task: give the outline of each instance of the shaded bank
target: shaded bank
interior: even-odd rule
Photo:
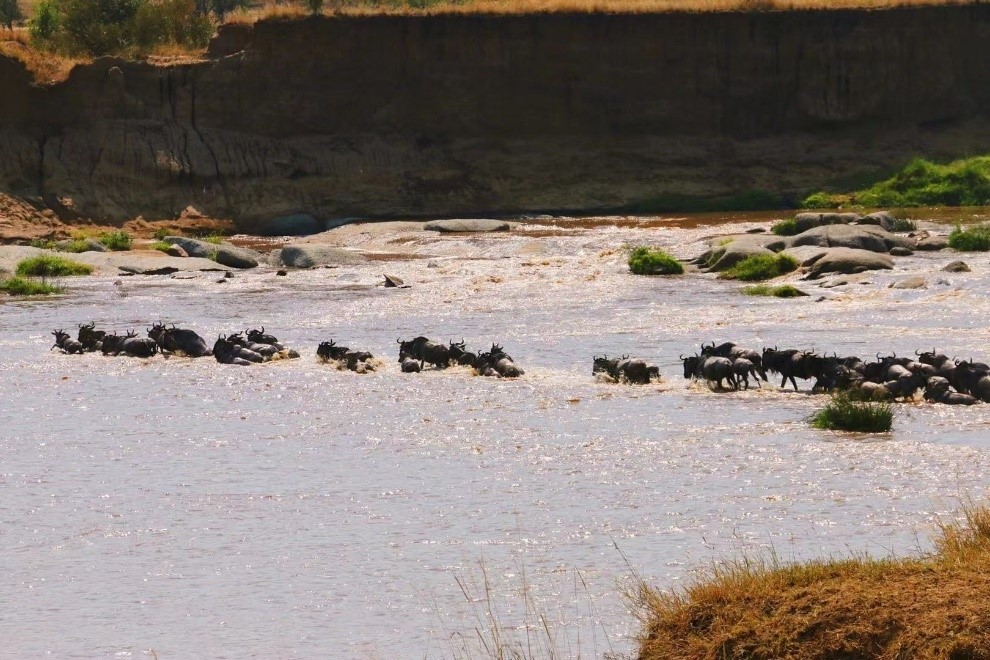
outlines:
[[[0,190],[42,200],[60,214],[112,219],[173,217],[190,205],[215,217],[234,217],[243,229],[258,231],[275,216],[307,212],[321,221],[349,216],[453,215],[558,210],[576,211],[717,207],[733,199],[793,202],[835,178],[867,180],[898,167],[916,154],[943,157],[990,150],[990,92],[985,73],[990,67],[990,7],[975,5],[884,10],[693,14],[346,17],[264,22],[226,29],[211,47],[211,59],[166,66],[107,58],[77,67],[65,82],[38,88],[18,60],[0,58],[0,81],[7,97],[0,108]]]

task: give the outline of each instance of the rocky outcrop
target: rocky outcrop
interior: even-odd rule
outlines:
[[[714,199],[758,189],[795,199],[837,177],[862,178],[890,171],[917,154],[941,158],[990,151],[990,48],[990,6],[973,4],[869,11],[821,11],[636,14],[581,14],[336,17],[291,21],[273,20],[224,30],[204,61],[169,65],[105,58],[75,69],[64,83],[36,87],[20,62],[0,55],[0,191],[37,201],[61,215],[107,220],[172,218],[191,205],[211,217],[233,218],[244,231],[267,232],[272,219],[307,213],[325,226],[339,218],[664,208],[686,199]]]
[[[871,270],[887,270],[893,268],[893,261],[889,256],[865,250],[839,247],[841,248],[828,248],[824,250],[821,256],[806,264],[810,266],[805,278],[810,280],[817,279],[826,274],[835,273],[848,274],[859,273]]]
[[[286,245],[280,250],[279,261],[280,265],[295,268],[310,268],[321,266],[352,265],[362,263],[366,260],[362,255],[342,248],[316,244],[300,244],[296,245]]]
[[[428,222],[424,224],[423,229],[429,231],[435,231],[445,233],[480,233],[500,231],[508,231],[512,229],[512,224],[505,221],[493,219],[442,219]]]
[[[209,259],[221,265],[241,269],[254,268],[259,265],[258,253],[244,248],[240,248],[227,243],[214,243],[185,237],[173,236],[166,236],[164,241],[181,248],[191,257]]]
[[[827,247],[844,247],[875,252],[890,252],[892,248],[897,247],[909,248],[915,246],[915,241],[905,236],[897,235],[875,226],[853,226],[840,224],[834,225],[820,226],[806,231],[787,240],[788,247],[810,246]]]

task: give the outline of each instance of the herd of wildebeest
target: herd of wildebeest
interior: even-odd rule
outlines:
[[[684,378],[703,381],[716,391],[732,391],[750,387],[750,378],[760,388],[770,372],[781,376],[781,389],[789,382],[797,392],[797,380],[814,380],[811,393],[845,391],[872,400],[910,400],[922,391],[925,401],[957,405],[990,402],[990,367],[986,363],[955,359],[934,350],[915,353],[914,357],[880,356],[867,361],[854,356],[830,355],[796,349],[763,348],[762,352],[727,342],[719,345],[706,343],[693,355],[681,357]],[[141,337],[132,331],[122,336],[97,329],[94,323],[80,325],[77,338],[57,329],[53,347],[70,354],[90,352],[146,358],[160,354],[193,357],[213,357],[220,363],[246,366],[270,361],[299,358],[300,353],[283,345],[263,328],[219,336],[212,347],[194,331],[158,323],[147,329],[147,337]],[[398,340],[401,372],[421,372],[427,365],[440,370],[454,364],[470,366],[479,376],[517,378],[525,373],[497,343],[487,351],[474,353],[467,350],[464,341],[443,344],[422,336],[406,341]],[[592,374],[600,379],[615,383],[648,384],[661,379],[659,368],[641,359],[627,357],[613,358],[594,356]],[[316,352],[319,360],[353,372],[367,373],[383,363],[368,352],[352,350],[331,340],[320,343]]]

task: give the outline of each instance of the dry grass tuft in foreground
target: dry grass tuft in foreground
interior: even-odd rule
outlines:
[[[910,559],[874,559],[867,557],[787,565],[774,558],[763,561],[744,560],[713,569],[706,578],[675,594],[660,593],[643,584],[638,595],[644,624],[639,651],[640,660],[703,658],[826,660],[849,658],[935,660],[982,660],[990,658],[990,506],[969,504],[963,508],[964,521],[941,524],[934,554]]]

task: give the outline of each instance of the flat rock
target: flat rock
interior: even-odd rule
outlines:
[[[888,288],[901,289],[914,289],[927,288],[927,283],[924,277],[918,276],[913,276],[891,284]]]
[[[353,265],[366,262],[366,258],[360,254],[343,248],[317,244],[289,244],[282,247],[279,255],[280,265],[295,268],[311,268],[319,266],[340,265]]]
[[[805,279],[813,280],[829,273],[854,274],[872,270],[893,269],[893,259],[888,255],[866,250],[840,247],[827,250],[824,254],[814,260]]]
[[[902,246],[896,246],[891,248],[889,252],[892,256],[910,256],[915,253],[909,248]]]
[[[914,243],[912,239],[889,232],[880,227],[867,226],[829,225],[811,229],[791,237],[787,241],[787,247],[797,247],[807,245],[835,248],[847,248],[877,252],[888,253],[894,247],[913,247]]]
[[[947,272],[971,272],[971,269],[968,264],[960,260],[950,262],[940,270]]]
[[[233,268],[243,269],[257,267],[259,263],[259,253],[243,248],[239,248],[228,243],[217,244],[201,240],[177,236],[167,236],[164,241],[180,247],[191,257],[211,259],[219,264]]]
[[[892,214],[886,211],[880,211],[865,215],[858,220],[858,224],[865,225],[872,225],[879,226],[888,231],[892,231],[896,224],[896,220]]]
[[[84,252],[107,252],[108,248],[99,241],[93,238],[87,238],[82,241],[85,247]],[[74,241],[68,240],[57,241],[55,245],[59,249],[64,249],[74,244]]]
[[[447,233],[462,232],[483,232],[508,231],[512,229],[512,223],[503,220],[487,219],[446,219],[442,220],[436,220],[428,222],[423,225],[424,230],[443,232]]]
[[[948,248],[948,241],[947,237],[938,235],[929,235],[929,236],[918,241],[915,246],[915,249],[921,251],[937,251]]]

